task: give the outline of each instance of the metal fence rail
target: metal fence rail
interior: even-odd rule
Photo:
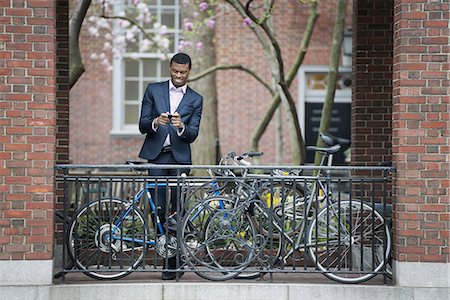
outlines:
[[[195,273],[208,280],[225,280],[238,277],[245,278],[266,277],[270,282],[276,273],[321,273],[333,280],[345,283],[359,283],[378,275],[387,278],[390,274],[390,251],[391,247],[390,216],[391,209],[390,176],[392,167],[282,167],[190,166],[191,175],[182,174],[172,177],[151,177],[147,175],[148,168],[185,168],[185,166],[119,165],[110,166],[92,165],[59,165],[57,179],[60,195],[57,213],[60,220],[57,235],[62,246],[59,275],[81,272],[96,279],[119,279],[133,272],[160,272],[168,269]],[[177,203],[170,203],[172,194]],[[164,197],[157,190],[166,192]]]

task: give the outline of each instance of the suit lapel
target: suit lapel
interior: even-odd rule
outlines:
[[[191,88],[187,87],[186,92],[183,96],[179,104],[177,111],[182,115],[183,109],[189,101],[191,94],[190,89]]]
[[[164,102],[165,102],[166,110],[165,112],[170,112],[170,104],[169,87],[169,81],[167,81],[163,86]]]

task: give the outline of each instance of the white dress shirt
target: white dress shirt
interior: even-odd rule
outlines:
[[[174,114],[176,112],[179,105],[183,97],[186,92],[187,86],[187,84],[177,88],[174,86],[171,80],[169,80],[169,88],[170,110],[170,114]],[[163,144],[163,147],[171,145],[170,136],[169,134],[168,134]],[[156,118],[155,118],[152,123],[152,127],[155,132],[156,132],[158,128],[156,125]],[[180,137],[183,133],[185,128],[182,129],[177,131],[177,133]]]

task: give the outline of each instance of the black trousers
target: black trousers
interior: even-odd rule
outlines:
[[[167,207],[167,192],[169,189],[169,187],[164,185],[168,182],[166,182],[163,177],[168,176],[178,176],[185,172],[188,176],[189,168],[177,169],[172,169],[169,168],[165,169],[149,169],[148,173],[151,176],[162,177],[158,182],[159,186],[155,187],[155,190],[151,190],[151,194],[157,208],[157,212],[163,226],[165,222],[166,211],[168,210],[168,216],[176,211],[177,207],[177,203],[179,195],[177,195],[177,187],[170,187],[170,205],[171,206]],[[169,165],[177,165],[181,164],[175,160],[171,151],[167,152],[161,152],[158,157],[154,160],[149,162],[154,164]]]
[[[151,195],[157,208],[157,214],[165,231],[167,230],[165,226],[166,222],[166,215],[170,216],[172,214],[176,212],[178,199],[178,187],[170,187],[166,186],[167,181],[162,178],[158,182],[158,186],[150,190]],[[148,170],[149,176],[178,176],[185,172],[188,175],[190,168],[176,169],[167,168],[161,169],[155,169]],[[171,151],[167,152],[161,152],[155,160],[149,161],[151,163],[164,165],[179,164],[175,159]],[[166,259],[164,262],[164,267],[170,269],[176,269],[176,257],[168,258],[166,265]],[[170,188],[170,200],[167,202],[167,193]],[[153,220],[155,228],[157,229],[156,220]]]

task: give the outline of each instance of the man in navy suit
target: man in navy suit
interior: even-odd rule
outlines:
[[[198,136],[202,110],[203,97],[186,85],[191,68],[191,59],[187,54],[179,53],[173,56],[170,62],[170,81],[152,83],[148,85],[143,98],[139,126],[140,133],[147,134],[139,156],[151,163],[168,165],[172,164],[183,165],[188,165],[192,164],[190,145]],[[157,195],[153,195],[157,202],[158,214],[163,224],[165,223],[166,207],[166,188],[158,188]],[[175,176],[189,172],[189,168],[180,170],[174,169],[149,169],[149,176]],[[171,190],[171,212],[176,211],[177,194],[175,189]],[[162,279],[167,280],[174,279],[176,275],[172,272],[163,272]],[[168,258],[168,269],[175,269],[175,258]]]

